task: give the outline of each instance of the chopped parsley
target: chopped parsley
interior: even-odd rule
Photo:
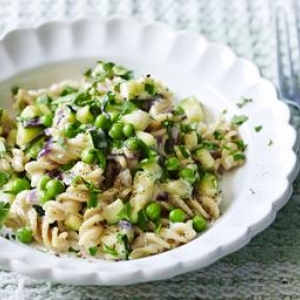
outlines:
[[[87,93],[89,92],[81,92],[83,93],[78,93],[74,99],[73,103],[78,106],[82,107],[84,106],[93,104],[95,100]],[[75,94],[71,94],[69,95],[73,95]]]
[[[117,66],[117,65],[113,67],[113,71],[115,75],[119,76],[123,79],[126,80],[128,80],[133,78],[133,72],[121,66]]]
[[[258,132],[261,131],[263,127],[260,125],[259,126],[255,126],[254,129],[257,133]]]
[[[270,139],[269,138],[268,145],[269,146],[273,145],[273,141]]]
[[[154,85],[149,83],[145,83],[145,90],[149,95],[154,96],[156,94],[155,87]]]
[[[98,250],[98,249],[95,245],[94,247],[90,247],[88,250],[90,255],[93,256],[95,256],[97,254]]]
[[[85,77],[91,77],[92,71],[91,67],[90,69],[86,70],[84,74]]]
[[[203,148],[209,150],[217,150],[219,148],[218,145],[212,142],[206,141],[205,141],[201,143],[201,148]]]
[[[9,203],[1,202],[0,203],[0,230],[3,226],[4,221],[7,216],[8,215],[10,206]]]
[[[248,145],[243,142],[245,141],[241,140],[236,140],[234,143],[237,145],[238,149],[242,151],[246,150]]]
[[[239,108],[243,108],[247,103],[253,102],[253,99],[249,98],[245,98],[245,97],[241,99],[242,100],[235,105]]]
[[[119,244],[123,244],[125,250],[121,250],[121,253],[124,253],[126,258],[127,259],[128,259],[129,253],[129,243],[128,238],[126,234],[119,234],[118,233],[117,238]]]
[[[93,144],[94,148],[97,149],[105,150],[106,149],[108,145],[107,144],[107,138],[103,130],[99,129],[93,129],[89,131]]]
[[[144,231],[147,231],[148,225],[147,227],[148,223],[148,219],[146,213],[145,214],[144,210],[140,210],[138,214],[138,224],[140,228]]]
[[[98,193],[94,192],[95,191],[90,191],[90,193],[89,197],[87,201],[87,207],[90,208],[97,207],[98,203]]]
[[[10,177],[10,174],[3,171],[1,171],[0,174],[0,188],[2,188],[8,181]]]
[[[118,257],[118,252],[113,248],[107,245],[103,244],[103,249],[104,253],[109,254],[116,257],[117,255]]]
[[[120,220],[126,220],[130,221],[130,218],[132,210],[131,204],[128,201],[124,206],[122,210],[119,212],[118,216]]]
[[[245,160],[245,156],[242,152],[236,151],[236,152],[232,154],[234,155],[232,155],[235,161],[244,160]]]
[[[213,133],[213,134],[215,138],[215,139],[220,140],[222,140],[224,138],[224,134],[220,131],[219,130],[215,130]]]
[[[90,183],[82,178],[81,176],[77,176],[72,180],[72,184],[75,185],[79,183],[79,182],[83,182],[86,186],[88,189],[89,193],[89,197],[87,202],[87,206],[88,208],[97,207],[98,203],[98,193],[102,191],[93,185],[95,184]]]
[[[247,121],[249,118],[245,115],[242,115],[238,116],[234,116],[231,122],[236,125],[240,125]]]
[[[12,88],[11,86],[11,91],[13,95],[17,95],[19,90],[19,87],[17,86],[13,86]]]
[[[66,86],[63,90],[60,96],[64,96],[75,93],[76,91],[77,93],[77,88],[75,88],[71,86]]]
[[[190,157],[190,153],[186,145],[179,145],[179,149],[181,153],[184,158],[188,158]]]

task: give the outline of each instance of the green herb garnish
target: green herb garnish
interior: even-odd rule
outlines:
[[[90,135],[92,139],[93,145],[95,149],[106,150],[107,146],[107,139],[106,135],[104,131],[100,129],[93,129],[89,131]]]
[[[128,201],[124,206],[122,210],[119,212],[118,217],[121,220],[126,220],[130,221],[130,217],[132,212],[132,208],[130,203]]]
[[[245,97],[241,99],[242,100],[235,105],[239,108],[245,107],[244,106],[248,103],[253,102],[253,99],[249,98],[245,98]]]
[[[255,127],[254,126],[254,130],[257,132],[261,131],[263,127],[260,125]]]
[[[148,223],[148,219],[146,213],[142,210],[140,210],[138,214],[138,225],[143,231],[147,231],[148,225],[147,227]]]
[[[236,125],[240,125],[247,121],[249,118],[245,115],[242,115],[238,116],[234,116],[231,122]]]
[[[95,245],[94,247],[90,247],[88,250],[90,255],[93,256],[95,256],[97,254],[98,250],[98,249]]]
[[[219,130],[215,130],[213,133],[213,134],[215,138],[215,139],[220,140],[222,140],[224,138],[224,134],[220,131]]]
[[[233,153],[233,157],[235,161],[244,160],[245,160],[245,155],[243,153],[236,151],[238,152]]]
[[[154,96],[156,94],[155,87],[154,85],[149,83],[145,83],[145,90],[149,95]]]
[[[91,67],[90,69],[86,70],[84,74],[85,77],[91,77],[92,71]]]
[[[8,181],[11,175],[10,174],[3,171],[1,171],[0,174],[0,188],[2,188]]]
[[[87,206],[88,208],[97,207],[98,203],[98,193],[102,191],[93,185],[95,184],[93,184],[87,181],[80,176],[75,176],[72,181],[72,185],[75,185],[81,182],[83,182],[87,188],[89,192],[89,197],[87,202]]]
[[[64,96],[75,93],[75,91],[76,93],[78,89],[70,86],[66,86],[63,90],[60,96]]]
[[[0,230],[3,226],[4,221],[7,216],[9,212],[10,207],[9,203],[1,202],[0,203]]]
[[[212,142],[206,141],[205,141],[201,143],[201,147],[199,148],[203,148],[209,150],[215,150],[219,149],[218,145]]]
[[[13,86],[12,88],[11,86],[11,91],[13,95],[17,95],[19,90],[19,87],[17,86]]]
[[[119,243],[124,245],[125,251],[120,251],[125,254],[126,259],[128,259],[129,253],[129,243],[128,238],[126,234],[118,234],[117,238],[118,242]]]
[[[241,140],[237,140],[233,142],[237,145],[237,146],[239,150],[243,151],[246,150],[248,145],[243,142],[245,141]]]
[[[115,249],[104,244],[103,245],[103,249],[104,253],[109,254],[116,257],[117,255],[118,257],[118,253]]]

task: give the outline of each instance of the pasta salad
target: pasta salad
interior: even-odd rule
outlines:
[[[173,94],[161,82],[148,75],[135,78],[132,71],[110,62],[99,61],[93,70],[88,70],[81,81],[65,81],[52,85],[49,89],[27,90],[18,87],[12,89],[17,117],[12,117],[4,110],[0,109],[0,225],[12,230],[14,238],[23,243],[37,243],[54,253],[74,252],[79,257],[91,256],[109,260],[136,259],[163,252],[187,243],[192,240],[220,216],[220,204],[222,197],[220,186],[221,174],[244,163],[246,146],[237,131],[239,122],[226,121],[223,113],[215,123],[206,123],[201,103],[193,95],[175,103]]]

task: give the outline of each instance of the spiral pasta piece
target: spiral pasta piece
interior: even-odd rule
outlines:
[[[76,137],[66,140],[65,139],[64,146],[62,146],[57,143],[51,143],[51,144],[48,149],[48,153],[44,156],[50,161],[59,164],[66,164],[72,161],[73,160],[78,159],[83,151],[84,150],[89,147],[90,143],[90,141],[87,135],[82,133],[83,134],[79,133]]]
[[[132,245],[132,250],[129,256],[130,259],[135,259],[144,257],[155,254],[160,253],[167,250],[171,248],[171,245],[161,237],[153,233],[144,233],[139,236],[139,237],[135,239]]]
[[[190,241],[195,238],[196,234],[196,232],[193,228],[192,221],[190,220],[185,223],[181,222],[169,224],[171,226],[162,228],[160,232],[159,231],[159,236],[169,243],[169,244],[173,246],[177,246],[181,244],[184,244]]]
[[[29,162],[25,165],[25,169],[27,173],[31,180],[31,183],[32,187],[36,187],[40,178],[48,171],[51,171],[57,168],[59,166],[50,161],[45,158],[40,158],[35,161],[31,161]]]
[[[104,227],[102,223],[105,220],[100,209],[87,209],[84,215],[83,223],[82,224],[79,229],[79,246],[84,247],[82,248],[87,249],[91,247],[96,246],[100,243],[100,238],[102,234],[104,231]]]
[[[25,155],[23,151],[19,149],[12,149],[12,157],[10,162],[11,164],[12,169],[17,172],[22,172],[25,170],[25,166],[26,164],[29,160],[30,159],[28,155]]]

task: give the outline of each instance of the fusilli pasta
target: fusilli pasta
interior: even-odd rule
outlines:
[[[55,253],[76,252],[76,256],[90,256],[114,261],[140,258],[160,253],[189,242],[202,232],[221,215],[220,206],[222,199],[219,183],[223,172],[244,165],[246,147],[238,132],[237,123],[226,121],[224,113],[215,123],[207,124],[202,106],[196,97],[192,96],[175,103],[172,93],[160,82],[149,75],[134,78],[133,72],[113,63],[99,61],[94,70],[88,70],[81,82],[67,81],[55,84],[49,88],[35,90],[13,89],[17,116],[14,121],[4,110],[0,109],[0,192],[5,209],[10,206],[3,225],[13,230],[18,240],[24,243],[34,241]]]

